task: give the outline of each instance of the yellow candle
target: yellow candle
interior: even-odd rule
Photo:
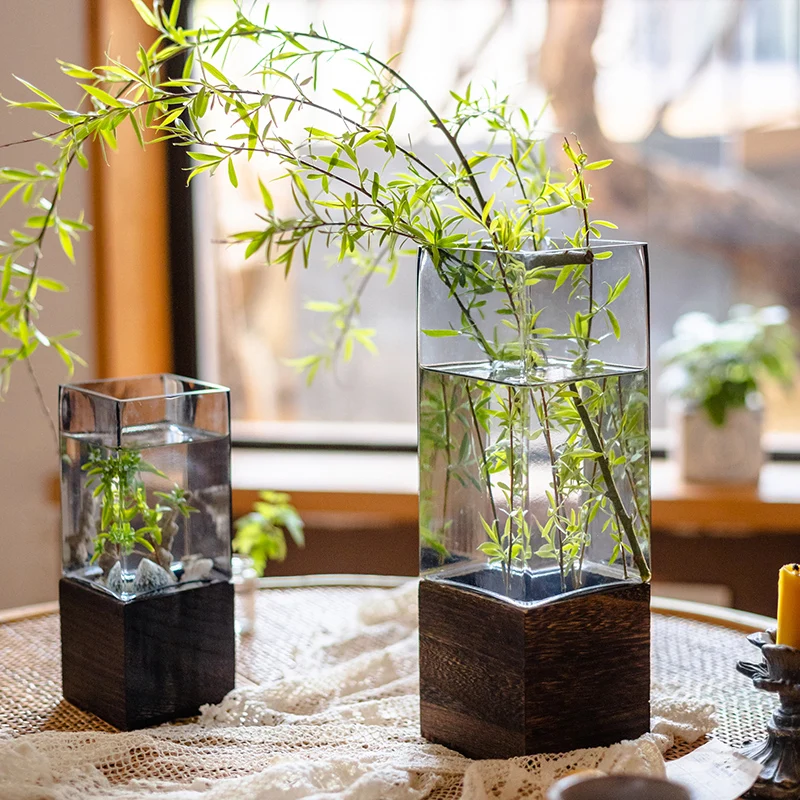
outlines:
[[[784,645],[800,649],[800,564],[795,563],[784,566],[780,571],[779,578],[778,621],[777,644]]]

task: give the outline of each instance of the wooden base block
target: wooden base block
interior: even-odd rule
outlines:
[[[421,735],[476,759],[501,758],[606,745],[640,736],[650,730],[650,587],[646,584],[607,584],[528,607],[440,580],[423,579],[419,591]]]
[[[59,584],[61,629],[63,694],[65,699],[82,709],[94,713],[118,729],[130,730],[197,714],[202,704],[220,702],[235,683],[234,591],[232,584],[224,582],[210,583],[124,602],[81,582],[62,577]]]

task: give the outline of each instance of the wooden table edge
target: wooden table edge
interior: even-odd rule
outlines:
[[[691,601],[654,596],[650,606],[654,613],[698,621],[748,633],[766,630],[777,626],[774,619],[753,613]],[[360,575],[309,575],[261,579],[261,589],[348,586],[370,588],[392,588],[414,579],[400,576]],[[16,622],[58,612],[58,602],[53,601],[32,605],[0,610],[0,624]]]
[[[651,601],[651,610],[655,613],[667,616],[673,616],[706,623],[746,633],[751,633],[775,628],[777,623],[775,619],[749,612],[708,604],[663,597],[653,597]]]
[[[58,612],[59,607],[57,601],[51,601],[43,603],[0,610],[0,624],[4,624],[47,615]]]

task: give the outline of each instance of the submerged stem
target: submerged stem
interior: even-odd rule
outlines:
[[[507,393],[509,408],[509,452],[508,456],[509,470],[509,536],[507,562],[506,587],[506,591],[509,592],[511,574],[514,524],[513,516],[514,512],[514,494],[515,490],[514,469],[515,454],[514,439],[514,412],[512,392],[511,386],[507,388]]]
[[[447,463],[445,477],[445,483],[443,495],[442,522],[442,528],[443,532],[446,521],[450,479],[452,462],[451,464],[452,450],[450,444],[450,425],[449,412],[445,379],[441,375],[445,431],[445,446]]]
[[[632,521],[625,508],[615,483],[609,462],[598,433],[580,394],[577,384],[573,382],[568,386],[574,394],[573,400],[591,446],[597,454],[597,461],[605,483],[608,497],[612,504],[631,547],[633,558],[643,582],[650,581],[651,573],[634,530]]]
[[[554,498],[556,506],[556,517],[559,513],[562,506],[562,501],[557,468],[557,461],[553,447],[546,396],[543,387],[540,391],[542,402],[542,413],[540,419],[550,460],[553,483]],[[556,518],[555,526],[558,539],[559,567],[561,588],[562,592],[566,590],[566,581],[564,567],[563,544],[563,534]]]
[[[474,427],[480,451],[482,466],[485,477],[488,495],[492,510],[494,520],[499,536],[499,520],[493,493],[491,480],[488,463],[476,411],[470,390],[467,387],[467,395]]]

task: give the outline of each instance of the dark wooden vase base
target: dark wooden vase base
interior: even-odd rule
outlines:
[[[63,577],[59,586],[61,629],[63,694],[65,699],[80,708],[95,714],[120,730],[130,730],[197,714],[202,704],[220,702],[235,682],[234,588],[227,582],[207,583],[124,602],[86,584]]]
[[[419,590],[421,728],[423,736],[476,759],[501,758],[606,745],[642,735],[650,729],[650,585],[616,582],[528,607],[440,580],[422,579]]]

